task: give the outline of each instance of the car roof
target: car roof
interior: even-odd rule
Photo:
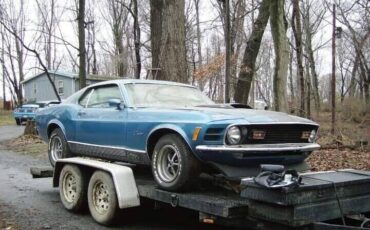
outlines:
[[[188,87],[196,88],[197,87],[187,84],[170,81],[154,80],[135,79],[121,79],[119,80],[111,80],[105,81],[91,85],[92,86],[104,85],[109,84],[115,83],[116,84],[157,84],[172,85]]]

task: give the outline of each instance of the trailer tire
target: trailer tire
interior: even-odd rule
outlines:
[[[59,179],[59,184],[60,196],[62,203],[66,209],[72,212],[79,212],[83,210],[86,206],[86,198],[87,182],[87,178],[85,174],[80,170],[80,168],[74,165],[66,164],[61,171]]]
[[[52,132],[49,139],[48,148],[48,155],[50,163],[53,167],[54,167],[57,160],[59,159],[71,157],[73,156],[71,151],[70,150],[67,142],[61,129],[57,128],[52,131]]]
[[[94,220],[100,224],[107,225],[111,224],[113,222],[118,211],[119,210],[118,201],[115,188],[114,183],[110,174],[103,171],[99,170],[94,172],[89,182],[88,189],[88,204],[90,212]]]
[[[155,180],[162,189],[170,191],[183,191],[191,187],[194,183],[200,172],[200,162],[195,157],[187,145],[179,135],[173,134],[167,134],[162,137],[159,140],[155,145],[152,157],[152,172]]]

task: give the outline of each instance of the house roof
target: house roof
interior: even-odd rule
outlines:
[[[111,80],[113,80],[122,79],[116,76],[100,75],[93,74],[89,74],[88,76],[87,74],[87,80],[100,81]],[[68,72],[69,71],[53,70],[48,70],[49,74],[57,75],[73,79],[78,79],[78,73]],[[45,74],[45,70],[44,72],[39,73],[26,79],[21,82],[23,84],[44,74]]]

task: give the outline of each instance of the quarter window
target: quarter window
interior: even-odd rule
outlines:
[[[95,88],[90,97],[88,103],[87,107],[92,108],[109,108],[109,100],[112,99],[117,99],[121,100],[121,95],[119,89],[117,85],[109,85],[111,86],[107,86],[96,88]]]
[[[117,99],[122,100],[121,94],[118,86],[116,85],[110,85],[106,86],[99,86],[101,87],[92,88],[86,91],[79,100],[79,104],[84,107],[93,108],[108,108],[110,107],[109,102],[110,99]]]

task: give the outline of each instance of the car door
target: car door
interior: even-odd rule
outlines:
[[[125,131],[127,112],[123,107],[118,108],[117,105],[113,106],[109,103],[109,99],[118,99],[123,102],[122,95],[119,86],[116,84],[110,84],[101,86],[93,87],[86,91],[79,100],[79,103],[81,107],[77,114],[76,125],[76,140],[80,146],[88,148],[90,145],[89,153],[93,150],[100,151],[104,148],[108,150],[117,147],[121,147],[125,146]],[[103,148],[92,148],[90,147],[101,147]]]

